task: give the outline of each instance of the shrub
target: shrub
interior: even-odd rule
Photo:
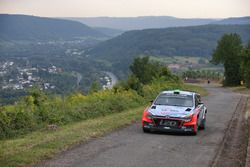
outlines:
[[[177,79],[175,83],[171,81],[165,81],[164,77],[159,79],[155,80],[149,85],[144,85],[143,88],[143,97],[144,97],[146,101],[150,101],[154,99],[159,93],[160,92],[165,90],[176,89],[181,88],[182,83],[179,81]]]
[[[9,106],[5,106],[0,113],[0,139],[18,136],[36,130],[47,128],[47,125],[52,124],[58,126],[82,120],[90,119],[124,111],[128,109],[138,107],[153,99],[161,91],[171,89],[180,88],[182,84],[178,78],[170,75],[168,70],[163,70],[164,76],[154,78],[147,86],[140,83],[140,91],[131,89],[131,85],[123,87],[125,84],[118,85],[113,90],[104,90],[92,93],[86,96],[79,93],[72,94],[68,96],[64,97],[59,96],[49,97],[39,91],[33,91],[30,95],[23,98],[15,105]]]
[[[3,138],[7,138],[5,137],[9,136],[10,130],[10,126],[9,128],[10,122],[10,121],[8,117],[5,112],[4,113],[1,109],[0,112],[0,139]]]

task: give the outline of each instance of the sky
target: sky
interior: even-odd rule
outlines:
[[[100,16],[123,17],[150,16],[173,16],[183,18],[222,18],[233,17],[250,16],[250,0],[0,0],[0,13],[17,14],[23,14],[39,16],[52,17],[96,17]]]

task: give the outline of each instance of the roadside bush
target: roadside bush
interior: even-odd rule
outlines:
[[[31,130],[35,128],[35,122],[33,118],[33,115],[30,113],[28,113],[24,111],[17,111],[16,113],[15,111],[14,119],[13,117],[10,123],[12,125],[13,129],[18,130],[22,129],[25,130]]]
[[[180,80],[176,80],[175,82],[171,81],[165,81],[165,79],[163,78],[159,78],[159,79],[152,81],[153,82],[149,85],[144,85],[143,88],[143,96],[144,98],[147,102],[153,100],[159,93],[160,92],[165,90],[176,89],[180,89],[182,86],[182,84]]]
[[[137,92],[132,90],[106,90],[102,91],[96,92],[86,96],[79,93],[73,94],[64,98],[59,96],[55,97],[45,98],[46,100],[35,102],[34,97],[28,96],[19,101],[16,105],[4,107],[0,113],[0,139],[19,136],[19,135],[43,128],[45,128],[50,124],[62,125],[77,121],[89,119],[108,115],[114,113],[121,112],[128,109],[140,106],[146,102],[143,97],[137,94]]]
[[[74,101],[74,105],[72,107],[72,112],[77,112],[77,116],[79,117],[79,112],[81,115],[81,119],[85,119],[94,118],[98,116],[104,116],[112,113],[119,112],[120,112],[127,109],[136,107],[141,105],[144,101],[142,97],[138,95],[135,91],[130,90],[128,91],[124,90],[120,92],[120,91],[115,92],[114,90],[104,90],[106,91],[102,91],[95,93],[94,93],[79,101]]]
[[[0,111],[0,139],[3,138],[4,138],[8,137],[10,132],[10,129],[9,124],[10,126],[10,121],[6,114],[1,109]]]
[[[0,112],[0,139],[1,139],[18,136],[25,133],[30,132],[36,129],[36,121],[34,118],[32,113],[27,113],[29,112],[19,110],[7,111],[4,110]]]
[[[250,88],[250,67],[249,69],[250,65],[250,40],[247,45],[243,48],[241,55],[242,59],[241,66],[241,71],[244,77],[244,81],[245,81],[247,89],[248,88]]]
[[[131,68],[134,70],[135,74],[130,76],[128,81],[120,83],[111,90],[93,91],[86,96],[79,93],[77,93],[64,97],[58,96],[48,97],[38,89],[30,90],[30,94],[20,100],[17,104],[10,106],[5,106],[0,114],[0,139],[18,136],[36,130],[44,128],[51,124],[62,125],[78,121],[85,120],[108,115],[114,113],[122,112],[128,109],[134,108],[146,104],[157,96],[160,91],[165,90],[181,88],[182,84],[179,78],[171,74],[171,72],[165,67],[157,63],[152,63],[148,61],[148,58],[138,58],[136,64],[135,62]],[[152,76],[148,76],[147,70],[155,74]],[[142,67],[146,69],[144,70],[137,67]],[[142,64],[146,61],[148,65]],[[142,78],[138,78],[139,75]]]

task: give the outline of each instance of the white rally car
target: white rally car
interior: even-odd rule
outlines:
[[[206,117],[207,109],[204,104],[201,100],[200,95],[194,92],[175,90],[165,91],[161,92],[153,102],[151,106],[145,109],[143,113],[142,120],[142,128],[144,132],[158,131],[177,132],[189,132],[196,135],[199,129],[205,129]]]

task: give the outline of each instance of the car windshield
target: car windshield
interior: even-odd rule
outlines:
[[[188,107],[192,107],[193,105],[193,97],[191,95],[183,96],[173,96],[165,95],[161,95],[155,100],[154,104],[157,105],[164,105],[175,106]]]

